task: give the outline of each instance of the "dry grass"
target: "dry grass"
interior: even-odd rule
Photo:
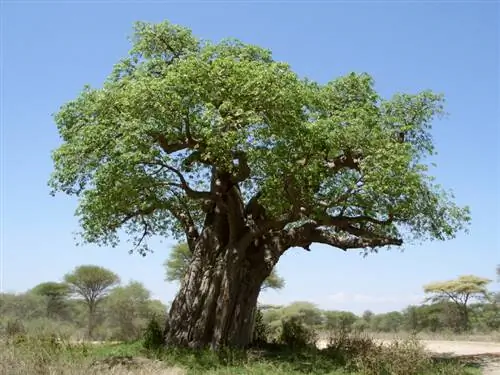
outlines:
[[[368,337],[351,337],[342,335],[331,338],[330,345],[324,350],[319,350],[312,346],[293,350],[284,344],[270,344],[266,349],[252,350],[248,352],[231,351],[216,353],[209,351],[191,351],[179,349],[149,352],[144,350],[141,342],[128,344],[77,344],[56,340],[52,336],[47,338],[18,336],[11,338],[9,342],[0,342],[0,375],[119,375],[184,375],[199,374],[222,375],[298,375],[311,374],[334,375],[382,375],[478,375],[479,371],[462,367],[457,363],[435,364],[416,341],[403,341],[395,343],[387,348],[377,344]]]
[[[168,368],[160,362],[141,357],[121,356],[116,356],[99,359],[86,355],[87,348],[83,345],[75,346],[71,351],[66,347],[55,347],[42,342],[33,342],[20,345],[9,345],[3,341],[0,345],[0,375],[7,375],[102,375],[184,375],[185,371],[178,368]]]

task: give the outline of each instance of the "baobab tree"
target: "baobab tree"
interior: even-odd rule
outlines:
[[[165,273],[165,280],[169,282],[182,282],[187,273],[192,257],[192,253],[187,243],[177,243],[172,249],[168,257],[164,263]],[[261,290],[271,289],[278,290],[283,288],[285,284],[284,279],[273,269],[268,277],[264,281],[261,286]]]
[[[367,74],[349,74],[324,84],[301,78],[285,63],[274,60],[269,50],[235,40],[225,40],[218,43],[201,42],[186,28],[168,23],[150,24],[141,22],[136,24],[131,53],[116,64],[102,88],[86,87],[77,98],[63,105],[55,117],[62,143],[53,155],[55,169],[51,179],[52,189],[79,197],[77,213],[81,221],[83,240],[92,243],[115,245],[124,231],[135,241],[134,249],[144,254],[148,251],[148,237],[159,236],[184,237],[192,254],[186,276],[171,306],[165,336],[166,344],[193,347],[246,346],[251,338],[252,314],[262,284],[283,254],[293,246],[309,250],[313,243],[325,244],[342,250],[357,249],[367,252],[390,246],[401,246],[407,238],[444,240],[455,236],[469,221],[469,211],[453,203],[452,197],[432,181],[427,164],[434,151],[430,130],[434,118],[442,113],[442,97],[429,91],[413,95],[399,94],[385,100],[375,91],[372,78]]]

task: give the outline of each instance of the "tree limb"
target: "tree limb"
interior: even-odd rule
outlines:
[[[378,236],[380,237],[360,237],[340,232],[336,232],[318,228],[313,225],[315,224],[307,224],[297,229],[289,230],[286,235],[289,247],[293,247],[297,246],[302,247],[308,250],[310,245],[313,243],[322,243],[345,250],[351,249],[372,248],[383,246],[394,245],[400,246],[404,242],[398,238]]]
[[[210,192],[193,190],[188,184],[186,180],[182,174],[179,170],[171,166],[164,164],[165,168],[169,170],[175,174],[180,180],[180,184],[170,183],[168,185],[179,187],[184,190],[186,194],[189,198],[198,199],[213,199],[213,198]]]
[[[360,171],[359,162],[362,157],[361,153],[356,153],[348,151],[332,159],[325,158],[325,162],[324,165],[335,173],[344,168],[347,168]]]
[[[236,151],[233,153],[233,157],[238,160],[238,170],[236,174],[232,176],[231,181],[235,184],[242,182],[249,178],[251,172],[250,168],[248,164],[248,158],[245,152],[241,151]]]
[[[168,143],[168,142],[164,135],[160,134],[154,134],[153,136],[160,146],[163,151],[168,154],[171,154],[178,151],[190,148],[196,147],[199,143],[195,140],[189,137],[184,140],[173,143]]]

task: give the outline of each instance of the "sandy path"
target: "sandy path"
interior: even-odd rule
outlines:
[[[496,342],[480,342],[458,341],[441,341],[421,340],[422,344],[431,352],[439,354],[448,354],[454,356],[479,356],[484,357],[483,375],[500,375],[500,343]]]
[[[448,341],[426,340],[419,341],[431,352],[441,354],[448,354],[456,356],[461,356],[489,354],[500,354],[500,343],[496,342],[481,342],[459,341]]]
[[[483,375],[500,375],[500,342],[484,342],[462,341],[420,340],[420,341],[431,353],[453,356],[478,356],[487,358],[483,370]],[[326,347],[327,343],[324,339],[318,342],[318,347],[322,348]],[[391,342],[391,340],[380,340],[381,343],[387,344]]]

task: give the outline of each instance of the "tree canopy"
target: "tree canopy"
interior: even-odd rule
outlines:
[[[165,271],[165,277],[166,281],[172,282],[176,281],[179,282],[184,278],[190,261],[192,257],[191,251],[186,243],[180,243],[173,246],[168,258],[164,263]],[[270,275],[265,280],[260,290],[271,289],[282,289],[285,284],[285,280],[277,274],[274,268]]]
[[[480,297],[487,297],[488,293],[487,287],[491,280],[473,275],[464,275],[457,278],[458,279],[430,283],[424,286],[424,292],[431,295],[428,299],[434,303],[445,302],[450,301],[457,306],[462,317],[462,328],[466,329],[469,325],[469,321],[468,306],[473,299]]]
[[[397,94],[386,100],[375,91],[373,78],[365,73],[352,73],[323,84],[299,77],[287,63],[274,60],[269,50],[230,39],[215,43],[199,40],[186,28],[165,22],[154,24],[136,23],[131,54],[118,62],[101,89],[86,87],[78,97],[61,107],[55,118],[63,143],[53,154],[55,169],[50,182],[53,190],[79,196],[78,216],[81,220],[83,238],[90,243],[117,244],[119,230],[123,229],[130,235],[139,251],[147,250],[147,238],[153,235],[185,235],[190,246],[200,235],[208,208],[215,205],[232,217],[229,236],[237,236],[243,226],[256,238],[262,235],[279,236],[284,248],[299,246],[308,248],[311,243],[324,243],[343,249],[355,248],[370,249],[390,245],[401,245],[406,238],[433,239],[451,238],[469,222],[469,211],[454,204],[451,195],[435,183],[429,172],[428,160],[435,152],[431,134],[432,120],[443,113],[443,97],[430,91],[413,94]],[[238,187],[242,197],[227,197],[227,184]]]
[[[113,287],[117,285],[120,281],[119,276],[107,269],[99,266],[91,265],[83,265],[77,267],[71,272],[64,276],[65,283],[68,284],[72,293],[77,296],[82,297],[88,308],[88,336],[92,338],[96,309],[98,305]]]
[[[66,299],[70,293],[70,288],[67,284],[63,283],[55,282],[44,282],[37,285],[30,290],[30,292],[36,295],[43,296],[46,300],[47,317],[53,317],[62,314],[65,307]]]

